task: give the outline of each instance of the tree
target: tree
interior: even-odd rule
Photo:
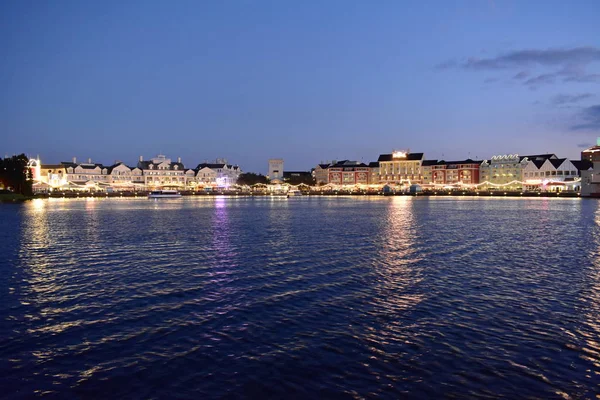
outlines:
[[[23,154],[17,156],[13,156],[9,158],[0,159],[0,180],[5,188],[10,188],[13,192],[28,196],[32,194],[32,185],[33,183],[31,173],[27,166],[29,159]]]
[[[239,176],[236,183],[239,185],[246,185],[250,186],[259,183],[266,184],[270,183],[267,177],[261,174],[251,173],[243,173],[239,175]]]

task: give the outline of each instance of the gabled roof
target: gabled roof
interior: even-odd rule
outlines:
[[[519,157],[519,161],[521,161],[525,158],[526,158],[531,161],[534,160],[541,160],[545,161],[547,159],[555,159],[557,158],[555,154],[541,154],[537,155],[531,155],[521,156]]]
[[[318,164],[319,167],[323,169],[327,169],[330,165],[329,163],[325,163],[323,164]]]
[[[534,160],[530,160],[528,161],[538,169],[540,169],[545,162],[545,160],[541,160],[538,159]]]
[[[571,162],[575,167],[578,171],[586,171],[592,168],[593,168],[593,163],[587,160],[571,160]]]
[[[403,161],[415,161],[422,160],[423,158],[424,153],[407,153],[406,158],[400,159],[395,159],[393,158],[393,154],[381,154],[378,159],[379,162],[386,161],[396,161],[394,160]]]
[[[566,160],[566,158],[562,158],[564,159],[551,159],[547,160],[555,167],[553,168],[559,168]]]

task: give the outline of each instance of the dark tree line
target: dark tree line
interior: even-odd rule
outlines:
[[[0,159],[0,181],[5,188],[17,193],[29,196],[32,195],[32,183],[33,185],[31,174],[27,166],[29,159],[23,154],[17,156],[13,156],[8,158]]]
[[[267,177],[261,174],[251,173],[244,173],[240,174],[237,180],[237,184],[240,185],[246,185],[250,186],[259,183],[265,184],[269,183],[269,181]]]

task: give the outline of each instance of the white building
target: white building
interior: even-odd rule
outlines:
[[[543,160],[537,159],[529,160],[527,164],[523,169],[523,186],[524,190],[539,191],[561,191],[565,190],[578,191],[580,188],[579,167],[575,165],[571,161],[565,158],[560,159],[556,158]]]
[[[548,154],[521,156],[515,154],[513,155],[500,155],[494,156],[489,160],[485,160],[481,163],[480,170],[480,182],[482,187],[491,189],[498,188],[512,190],[519,190],[523,188],[523,171],[530,161],[536,160],[539,161],[544,161],[548,159],[557,159],[556,155],[552,154]]]
[[[226,188],[236,184],[239,176],[242,172],[240,167],[236,165],[227,164],[227,160],[223,159],[217,159],[215,163],[202,163],[197,166],[196,181],[199,186],[208,186]]]
[[[277,158],[275,159],[268,159],[268,173],[267,177],[271,180],[272,183],[283,183],[284,160],[281,158]]]
[[[179,157],[177,162],[172,162],[171,159],[167,158],[163,155],[159,155],[149,161],[144,161],[141,156],[137,166],[142,172],[144,179],[144,185],[149,190],[165,187],[177,187],[181,188],[185,187],[186,182],[185,169]]]

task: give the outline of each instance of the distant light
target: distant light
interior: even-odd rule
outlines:
[[[402,151],[397,151],[393,153],[393,158],[405,158],[407,157],[407,153]]]

